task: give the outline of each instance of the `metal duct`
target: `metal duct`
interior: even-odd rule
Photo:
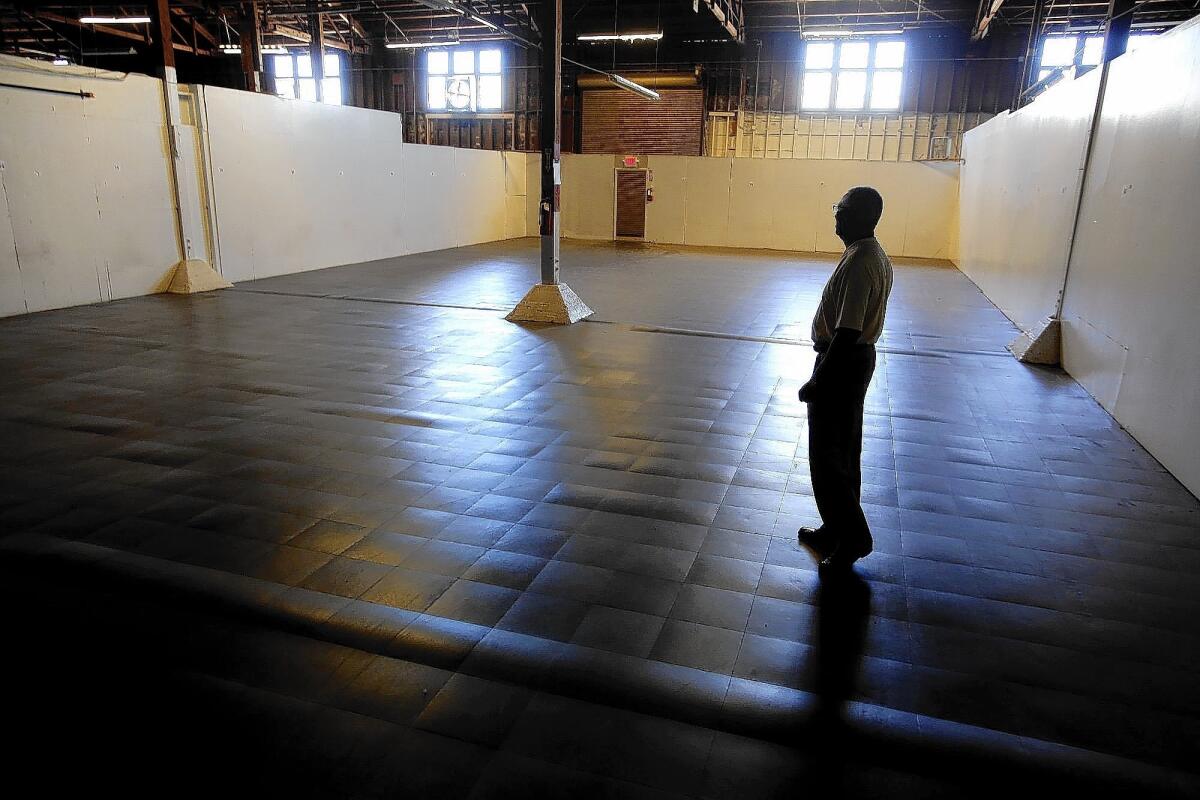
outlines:
[[[622,77],[647,88],[657,90],[665,88],[700,88],[699,77],[693,73],[621,73]],[[584,74],[577,77],[577,84],[580,89],[587,90],[607,89],[612,90],[621,88],[612,83],[607,76],[595,74]]]

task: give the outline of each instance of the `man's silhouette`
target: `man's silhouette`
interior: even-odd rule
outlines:
[[[847,248],[826,285],[813,322],[812,337],[817,355],[814,373],[798,394],[801,401],[808,404],[810,467],[814,497],[823,523],[819,529],[800,528],[799,543],[811,551],[823,569],[845,569],[872,551],[873,541],[860,501],[863,402],[875,367],[875,344],[881,335],[888,297],[892,286],[892,266],[873,232],[884,210],[881,195],[871,187],[850,188],[834,207],[837,234]]]

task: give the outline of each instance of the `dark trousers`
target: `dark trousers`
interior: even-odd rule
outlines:
[[[875,368],[876,355],[874,345],[859,345],[825,386],[823,396],[808,404],[810,472],[815,499],[825,529],[833,533],[839,542],[853,545],[871,543],[870,529],[860,503],[862,434],[865,395]],[[822,364],[824,353],[818,353],[817,364]]]

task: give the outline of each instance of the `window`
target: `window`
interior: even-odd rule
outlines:
[[[1102,34],[1084,35],[1055,34],[1046,37],[1042,40],[1038,66],[1037,80],[1041,81],[1054,74],[1056,69],[1061,69],[1061,75],[1050,82],[1056,82],[1063,76],[1069,79],[1088,71],[1101,63],[1104,46],[1104,39]],[[1127,51],[1135,50],[1156,34],[1131,34],[1128,41]]]
[[[312,73],[312,65],[309,53],[291,53],[286,55],[276,55],[272,57],[276,94],[282,97],[316,101],[316,81]],[[327,104],[342,104],[341,62],[339,54],[329,53],[324,56],[324,78],[322,82],[323,102]]]
[[[501,77],[502,53],[499,49],[480,50],[461,49],[452,51],[428,51],[426,57],[427,79],[426,94],[427,110],[434,111],[470,112],[479,111],[499,111],[502,107],[502,82]]]
[[[1039,63],[1038,82],[1055,73],[1056,69],[1061,69],[1061,75],[1070,78],[1074,77],[1078,67],[1094,67],[1100,63],[1103,50],[1103,36],[1099,35],[1082,36],[1068,35],[1054,35],[1043,38]]]
[[[900,109],[905,49],[904,41],[833,40],[806,42],[804,54],[804,71],[801,92],[801,109],[808,111],[860,111],[892,111]]]

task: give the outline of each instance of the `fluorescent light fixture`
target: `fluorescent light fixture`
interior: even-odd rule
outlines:
[[[603,42],[620,40],[629,43],[634,43],[640,41],[660,41],[664,35],[660,32],[630,32],[632,33],[609,34],[605,33],[589,34],[581,34],[577,36],[577,41],[586,42]]]
[[[646,87],[642,86],[619,75],[613,74],[609,74],[609,80],[618,86],[628,90],[645,98],[653,100],[660,100],[661,96],[656,92]]]
[[[887,36],[900,35],[904,33],[904,29],[870,30],[864,30],[854,31],[846,29],[811,29],[803,31],[804,38],[827,37],[875,36]]]
[[[457,40],[443,40],[439,41],[414,41],[390,42],[385,44],[386,49],[412,49],[429,47],[450,46],[458,44]]]
[[[84,16],[79,19],[79,22],[85,24],[147,24],[151,22],[150,16]]]
[[[264,46],[260,48],[260,53],[264,55],[286,55],[290,52],[285,47],[276,45],[274,46]],[[240,55],[242,51],[241,45],[231,44],[222,44],[218,46],[223,53],[233,55]]]

